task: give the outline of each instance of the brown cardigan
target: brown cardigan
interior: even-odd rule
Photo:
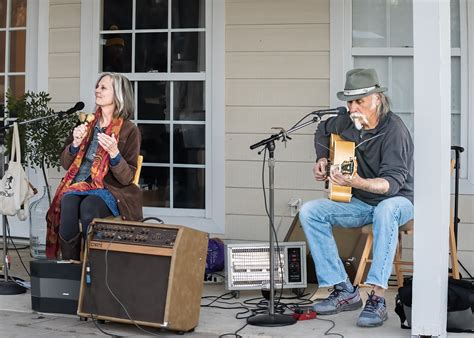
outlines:
[[[137,161],[139,153],[141,141],[141,135],[137,126],[128,120],[124,120],[119,135],[118,149],[121,155],[120,162],[114,166],[109,165],[109,169],[104,179],[104,185],[112,194],[116,198],[120,214],[123,220],[128,220],[138,221],[143,218],[142,207],[142,195],[139,188],[133,182],[134,177],[137,167]],[[67,170],[74,161],[75,155],[70,153],[69,148],[72,143],[72,135],[66,140],[65,147],[61,155],[61,164],[63,168]]]

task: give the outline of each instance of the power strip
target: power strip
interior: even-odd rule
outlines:
[[[206,274],[204,277],[204,282],[205,284],[224,283],[224,276],[217,274],[212,273],[210,274]]]

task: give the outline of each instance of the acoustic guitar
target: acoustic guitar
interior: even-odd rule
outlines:
[[[339,135],[331,134],[330,143],[330,157],[327,169],[327,175],[329,176],[331,170],[337,170],[344,174],[352,176],[356,174],[357,170],[357,163],[355,155],[355,143],[351,141],[344,141]],[[329,182],[329,199],[340,202],[350,202],[352,195],[352,188],[350,187],[336,185]]]

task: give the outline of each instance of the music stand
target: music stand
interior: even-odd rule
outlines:
[[[251,150],[261,147],[265,147],[258,153],[267,148],[269,152],[268,166],[269,170],[269,233],[270,275],[269,279],[270,283],[270,289],[268,310],[268,314],[263,314],[248,318],[247,323],[251,325],[272,327],[292,325],[296,323],[296,319],[290,316],[282,314],[276,314],[274,306],[274,292],[275,288],[274,271],[275,264],[274,249],[274,234],[273,230],[274,220],[274,175],[275,161],[274,157],[275,143],[276,140],[281,140],[286,142],[287,139],[291,139],[288,135],[306,126],[320,121],[321,119],[317,112],[313,112],[314,116],[311,120],[301,124],[298,123],[286,132],[283,128],[278,134],[275,134],[250,146]]]

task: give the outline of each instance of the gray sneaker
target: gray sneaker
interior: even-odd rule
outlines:
[[[375,327],[383,325],[383,322],[388,319],[385,298],[381,297],[375,295],[373,290],[368,296],[365,306],[359,317],[357,322],[357,326],[364,327]]]
[[[355,310],[362,307],[362,301],[359,292],[358,287],[354,287],[353,293],[346,290],[339,285],[335,285],[334,289],[328,297],[322,301],[318,303],[313,306],[313,310],[318,314],[323,315],[336,314],[342,311],[348,311]]]

